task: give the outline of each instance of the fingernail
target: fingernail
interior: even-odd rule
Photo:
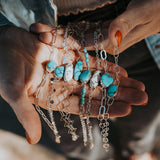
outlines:
[[[118,48],[120,46],[122,39],[122,33],[118,30],[115,35],[115,39],[116,37]]]
[[[27,132],[25,132],[26,136],[26,138],[29,144],[31,144],[31,140]]]
[[[143,103],[145,104],[141,104],[144,105],[144,106],[148,104],[148,101],[147,99],[147,102]]]

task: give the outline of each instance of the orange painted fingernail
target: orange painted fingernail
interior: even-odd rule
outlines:
[[[26,136],[26,138],[29,144],[31,144],[31,140],[27,132],[25,132]]]
[[[122,39],[122,33],[118,30],[115,35],[115,39],[116,37],[118,48],[120,46]]]

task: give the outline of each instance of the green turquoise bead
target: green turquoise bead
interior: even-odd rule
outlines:
[[[114,96],[118,89],[116,85],[112,84],[113,85],[110,85],[107,91],[107,96],[110,97],[114,97]]]
[[[65,70],[64,66],[59,66],[61,67],[57,67],[54,72],[55,74],[58,78],[62,78],[64,76],[64,72]]]
[[[49,61],[46,67],[46,68],[48,72],[52,72],[56,67],[57,65],[55,61],[51,60],[50,63]]]
[[[81,73],[80,78],[81,82],[88,82],[91,76],[91,74],[90,70],[85,70]]]
[[[108,73],[104,73],[101,78],[101,82],[102,86],[106,87],[110,86],[113,82],[113,77]]]

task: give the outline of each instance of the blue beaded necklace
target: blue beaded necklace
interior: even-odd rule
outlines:
[[[82,43],[84,48],[83,49],[84,54],[85,56],[85,60],[87,68],[86,70],[82,71],[82,73],[80,75],[80,80],[82,83],[83,89],[82,87],[82,92],[80,100],[80,119],[82,127],[83,137],[84,146],[87,146],[88,139],[87,136],[87,117],[85,115],[86,111],[85,110],[85,102],[86,86],[87,83],[90,79],[91,75],[91,71],[89,69],[89,56],[88,52],[85,47],[85,42],[84,33],[88,28],[87,27],[89,27],[87,23],[86,25],[86,27],[85,31],[81,33]]]

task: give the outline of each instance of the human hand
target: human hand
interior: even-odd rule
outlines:
[[[122,68],[121,67],[120,78],[120,86],[118,91],[118,95],[116,96],[116,100],[112,107],[111,106],[110,115],[112,117],[117,117],[124,116],[130,113],[131,109],[130,105],[138,105],[145,104],[148,100],[147,94],[145,93],[145,89],[144,85],[140,82],[129,78],[127,76],[127,72]],[[71,81],[71,83],[67,84],[68,90],[72,90],[72,86],[74,86],[74,89],[72,93],[73,94],[70,98],[70,105],[67,109],[71,112],[75,114],[79,114],[79,101],[81,92],[81,88],[80,84],[76,81]],[[49,26],[37,23],[38,24],[33,24],[31,27],[31,31],[38,34],[39,33],[41,37],[39,37],[41,41],[47,44],[51,45],[52,37],[52,31],[55,31],[55,29]],[[92,104],[93,102],[92,112],[91,116],[95,116],[94,117],[98,115],[98,111],[100,104],[101,95],[100,91],[100,87],[97,87],[94,93],[93,94],[93,99]],[[61,44],[64,40],[63,36],[62,36],[64,33],[63,29],[60,29],[57,33],[56,46],[59,48],[63,48]],[[91,56],[89,57],[90,61],[90,70],[92,71],[96,70],[96,64],[95,66],[96,58]],[[109,72],[113,75],[114,75],[113,70],[115,64],[108,62],[108,64]],[[58,98],[55,96],[55,105],[53,105],[54,110],[59,110],[58,108],[59,102],[56,102]],[[87,89],[87,98],[89,95],[89,86]],[[65,98],[67,98],[70,93],[66,92],[66,94]],[[44,106],[43,100],[39,103],[43,106]],[[58,82],[55,87],[60,88]],[[101,66],[101,69],[103,73],[104,71],[103,66]],[[83,54],[80,55],[84,56]],[[73,50],[75,49],[74,47]]]
[[[119,35],[119,45],[120,53],[134,44],[151,35],[160,32],[160,1],[154,0],[132,0],[128,6],[126,11],[119,16],[114,20],[111,23],[109,29],[109,37],[110,43],[111,41],[114,46],[117,46],[117,40],[115,37],[117,31],[121,32],[122,33],[117,35]]]
[[[41,82],[44,71],[43,65],[42,64],[49,60],[50,51],[48,47],[42,43],[38,41],[36,36],[24,30],[17,27],[11,26],[5,26],[0,28],[0,94],[4,100],[8,102],[14,111],[18,119],[24,127],[29,143],[33,144],[38,142],[41,136],[41,125],[39,117],[32,104],[29,98],[29,95],[35,92],[40,82]]]
[[[120,15],[114,20],[110,22],[105,22],[102,27],[102,32],[104,36],[104,42],[103,44],[105,49],[108,53],[113,54],[113,48],[119,46],[119,51],[120,53],[136,43],[149,36],[156,33],[160,32],[160,17],[158,13],[159,13],[160,9],[160,1],[152,0],[140,0],[142,1],[136,0],[132,0],[129,4],[125,12]],[[52,28],[46,26],[45,29],[41,30],[42,28],[40,25],[35,27],[35,32],[37,28],[39,33],[40,32],[48,32],[46,35],[46,33],[42,34],[41,35],[40,39],[49,38],[46,40],[48,43],[50,38],[50,42],[51,40],[51,34],[49,37],[49,32],[48,31]],[[87,50],[94,50],[94,43],[95,42],[91,41],[91,35],[92,37],[94,36],[89,33],[88,32],[86,41],[87,43]],[[117,44],[117,40],[118,38],[118,42]]]
[[[42,80],[43,75],[45,70],[44,66],[49,60],[51,50],[51,46],[46,45],[38,41],[36,36],[22,29],[11,26],[6,27],[2,27],[0,35],[0,93],[3,98],[9,103],[16,114],[18,119],[22,124],[26,131],[29,138],[28,139],[31,144],[37,143],[41,136],[41,124],[37,113],[32,105],[34,102],[35,94],[39,85]],[[130,88],[136,89],[130,92],[131,94],[138,90],[139,96],[130,99],[131,96],[128,96],[128,102],[120,103],[123,107],[117,109],[119,105],[118,102],[113,111],[111,109],[111,116],[122,116],[126,115],[131,111],[130,104],[141,104],[147,101],[147,96],[144,90],[144,85],[139,82],[132,80],[127,79],[128,83],[124,83],[127,81],[125,79],[120,81],[122,85],[126,86],[130,91]],[[69,107],[70,113],[78,114],[78,101],[75,100],[78,96],[74,98],[75,95],[79,95],[80,88],[75,88],[73,94],[76,94],[71,97],[71,103],[74,104],[76,103],[76,107]],[[57,61],[58,66],[60,66],[62,61],[63,54],[62,50],[57,50],[58,54]],[[126,100],[123,93],[119,92],[122,96],[117,99],[117,101]],[[120,74],[124,77],[128,74],[121,68]],[[98,110],[94,110],[92,116],[96,116]],[[95,59],[93,59],[91,64],[94,65]],[[62,88],[63,84],[61,83],[59,88]],[[41,104],[45,108],[43,100]],[[130,84],[136,84],[131,87],[127,87],[132,85]]]

